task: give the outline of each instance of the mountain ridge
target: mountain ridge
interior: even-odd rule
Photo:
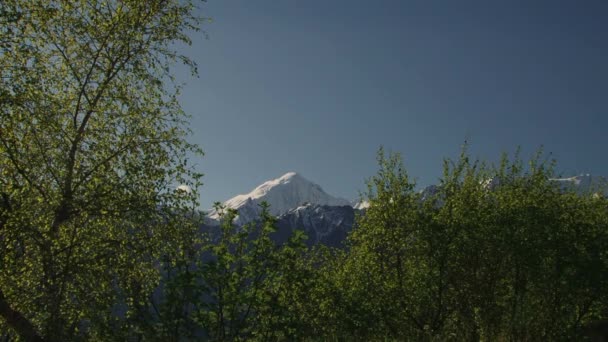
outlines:
[[[357,213],[364,214],[371,204],[365,199],[350,201],[327,194],[319,185],[308,180],[296,172],[288,172],[280,177],[264,182],[248,193],[235,196],[223,203],[225,207],[237,210],[238,215],[234,224],[241,225],[252,222],[258,219],[261,211],[260,204],[264,201],[270,205],[270,213],[277,217],[279,230],[276,235],[277,240],[284,240],[294,229],[303,229],[309,237],[307,241],[310,245],[320,243],[333,246],[339,246],[353,227]],[[606,179],[602,177],[594,177],[589,174],[581,174],[570,177],[551,178],[550,180],[564,190],[572,189],[579,194],[594,190],[599,184],[606,184]],[[418,191],[422,202],[433,196],[440,190],[440,185],[430,185]],[[219,225],[220,213],[210,210],[205,218],[205,224],[209,226]],[[488,190],[493,190],[501,185],[501,179],[492,178],[483,183]]]

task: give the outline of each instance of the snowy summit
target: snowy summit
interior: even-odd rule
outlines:
[[[343,199],[334,197],[328,194],[318,185],[306,179],[296,172],[289,172],[278,178],[265,182],[246,194],[238,195],[222,203],[228,208],[232,208],[237,210],[239,214],[237,221],[238,224],[243,224],[251,221],[258,217],[260,211],[259,204],[264,201],[270,205],[270,213],[277,216],[288,212],[289,210],[300,206],[307,203],[311,204],[337,206],[350,206],[350,201]],[[212,210],[208,217],[215,220],[219,219],[218,213]]]

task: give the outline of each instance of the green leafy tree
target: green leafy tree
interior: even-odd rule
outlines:
[[[605,296],[608,285],[608,260],[605,252],[608,247],[608,203],[604,197],[565,191],[552,181],[555,162],[542,160],[542,150],[526,165],[517,155],[512,162],[505,156],[496,168],[470,159],[465,148],[457,161],[445,161],[444,174],[434,192],[422,194],[414,191],[414,187],[396,154],[386,155],[382,149],[378,153],[379,172],[368,181],[370,206],[365,215],[360,217],[349,239],[349,247],[338,260],[328,264],[329,280],[318,286],[325,289],[331,304],[324,315],[329,318],[324,331],[335,338],[442,340],[569,340],[582,338],[585,324],[606,318],[608,308]]]
[[[256,313],[254,329],[252,334],[255,339],[264,341],[271,340],[301,340],[315,335],[311,322],[318,308],[312,307],[315,303],[313,292],[317,280],[315,270],[311,262],[305,242],[307,238],[303,231],[295,230],[286,243],[278,248],[275,253],[274,269],[264,280],[264,292],[265,304],[260,306]]]
[[[214,340],[231,340],[247,338],[251,338],[255,328],[257,315],[269,301],[265,289],[266,282],[275,275],[276,265],[276,244],[270,239],[270,234],[276,231],[275,218],[269,213],[267,204],[263,203],[259,222],[253,222],[241,227],[235,226],[234,221],[237,214],[235,210],[230,209],[226,210],[216,203],[216,208],[221,214],[222,225],[219,236],[214,243],[210,244],[205,248],[209,253],[211,260],[202,264],[200,268],[200,278],[208,292],[197,306],[197,318],[206,333]]]
[[[188,153],[200,153],[199,148],[186,142],[185,115],[178,102],[179,86],[173,82],[170,66],[181,61],[196,71],[194,63],[174,50],[177,43],[190,43],[187,32],[198,29],[200,19],[194,16],[194,2],[171,0],[137,1],[95,1],[7,0],[0,2],[0,321],[6,335],[16,334],[25,340],[61,341],[82,338],[104,338],[104,334],[131,331],[131,321],[140,314],[145,301],[160,279],[157,261],[187,253],[196,225],[184,214],[195,207],[200,175],[192,171],[186,159]],[[184,183],[195,189],[192,193],[174,191],[175,185]]]
[[[148,338],[166,341],[195,340],[206,339],[219,341],[234,340],[297,340],[312,336],[311,324],[304,317],[313,313],[314,309],[308,298],[316,280],[314,269],[309,261],[305,243],[306,237],[302,231],[297,231],[281,246],[271,238],[276,229],[276,218],[269,213],[267,204],[263,203],[259,219],[244,226],[236,226],[234,222],[237,212],[217,204],[216,209],[221,215],[221,227],[207,227],[208,238],[189,263],[176,264],[168,269],[159,302],[148,319],[154,323],[145,328],[150,332]]]

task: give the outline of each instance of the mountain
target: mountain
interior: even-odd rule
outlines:
[[[333,206],[313,204],[306,204],[293,209],[282,215],[278,218],[277,225],[278,229],[275,236],[275,240],[279,242],[286,241],[294,229],[303,230],[308,237],[307,244],[311,246],[320,243],[328,246],[337,247],[341,247],[344,240],[354,225],[356,214],[361,211],[349,205],[339,206]]]
[[[299,229],[304,231],[308,236],[307,245],[313,245],[319,243],[336,247],[341,246],[347,235],[352,229],[355,223],[355,219],[358,214],[363,215],[370,204],[367,200],[349,202],[349,201],[329,195],[318,185],[293,172],[289,172],[279,178],[265,182],[246,194],[238,195],[223,203],[228,208],[233,208],[239,212],[235,224],[240,225],[251,222],[259,218],[260,209],[259,204],[264,201],[270,204],[270,212],[277,217],[277,231],[272,238],[280,243],[286,241],[293,230]],[[572,190],[581,194],[591,191],[595,192],[598,186],[607,184],[604,177],[593,177],[587,174],[566,178],[555,178],[550,180],[563,189]],[[205,219],[205,226],[212,232],[216,231],[219,223],[219,216],[217,212],[211,210]],[[421,200],[424,201],[440,192],[440,186],[431,185],[419,191]],[[484,187],[491,191],[502,185],[499,178],[492,178],[484,182]],[[441,206],[442,201],[440,199],[437,205]]]
[[[260,211],[259,204],[264,201],[270,205],[270,210],[271,214],[278,216],[286,213],[290,210],[298,207],[307,203],[319,205],[338,206],[350,206],[350,201],[343,199],[334,197],[328,194],[318,185],[308,180],[299,174],[294,172],[289,172],[278,178],[265,182],[246,194],[238,195],[222,203],[228,208],[236,209],[238,212],[237,224],[244,224],[250,222],[258,217]],[[220,215],[214,210],[209,211],[208,219],[217,221]]]
[[[603,193],[604,197],[608,195],[608,189],[606,189],[606,185],[608,185],[608,181],[605,177],[601,177],[593,176],[589,174],[581,174],[576,176],[565,178],[555,178],[549,180],[556,182],[562,189],[567,190],[572,190],[579,194],[583,194],[591,192],[594,193]]]

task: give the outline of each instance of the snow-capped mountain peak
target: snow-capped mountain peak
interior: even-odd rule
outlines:
[[[258,217],[259,211],[259,204],[265,200],[270,206],[270,213],[278,216],[306,203],[337,206],[350,205],[349,201],[329,195],[318,185],[308,180],[296,172],[289,172],[278,178],[267,181],[258,186],[249,193],[238,195],[224,202],[225,207],[236,209],[239,213],[237,220],[238,224],[246,223]],[[220,217],[217,212],[211,210],[209,217],[216,220]]]

